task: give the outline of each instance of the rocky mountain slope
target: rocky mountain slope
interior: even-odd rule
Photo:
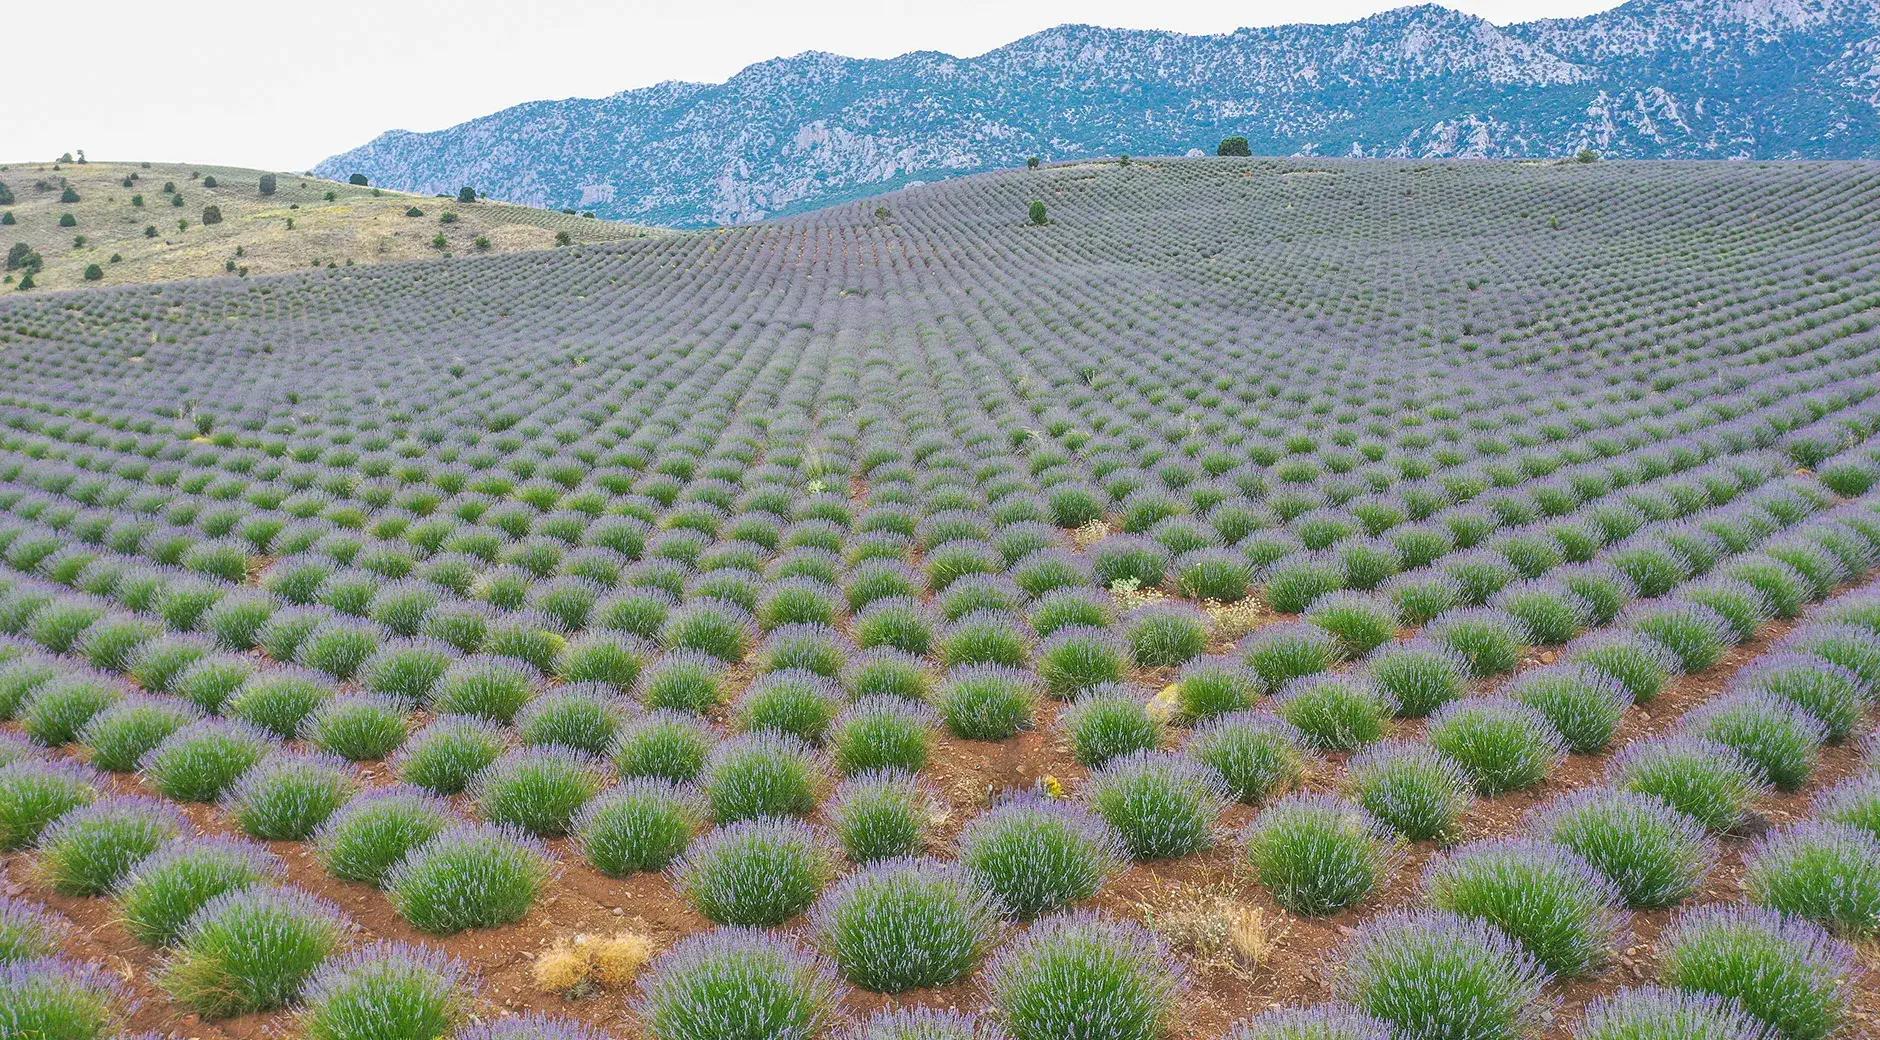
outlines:
[[[604,98],[531,102],[431,134],[395,130],[317,167],[325,177],[364,172],[376,183],[427,194],[470,184],[497,198],[552,208],[577,207],[611,218],[684,226],[757,220],[928,180],[1044,159],[1211,150],[1224,135],[1246,135],[1255,153],[1427,157],[1547,157],[1592,148],[1610,156],[1664,158],[1880,158],[1880,0],[1635,0],[1594,16],[1501,26],[1435,5],[1398,9],[1346,24],[1253,28],[1210,37],[1067,24],[970,59],[923,51],[876,61],[812,52],[753,65],[723,84],[665,83]]]

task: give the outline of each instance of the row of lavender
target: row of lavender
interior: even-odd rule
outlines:
[[[863,384],[872,367],[847,372],[855,384],[829,385],[855,362],[839,355],[810,379],[761,351],[740,355],[732,380],[784,379],[782,389],[756,395],[756,407],[777,407],[771,396],[784,390],[836,402],[895,395],[897,412],[864,430],[820,414],[806,427],[800,401],[758,429],[745,418],[708,448],[630,408],[623,414],[588,413],[559,395],[604,396],[617,391],[618,383],[557,380],[539,389],[550,407],[582,416],[551,427],[517,418],[528,409],[513,407],[472,424],[423,424],[414,413],[379,430],[368,415],[363,431],[347,416],[358,408],[357,398],[339,401],[314,424],[271,408],[239,421],[243,433],[216,433],[216,416],[189,416],[187,429],[211,429],[196,448],[181,446],[148,418],[103,414],[52,419],[55,434],[127,446],[123,465],[150,468],[145,452],[160,456],[153,476],[263,509],[242,544],[199,547],[167,530],[155,532],[163,554],[178,562],[193,549],[198,572],[230,574],[234,555],[290,552],[328,537],[341,565],[361,554],[372,573],[394,573],[414,566],[410,558],[449,542],[476,559],[505,557],[518,537],[538,543],[514,548],[514,563],[535,577],[562,564],[541,539],[581,541],[589,513],[623,508],[675,535],[670,550],[684,560],[702,556],[694,524],[726,533],[746,519],[759,544],[797,534],[778,525],[819,519],[821,510],[844,511],[840,482],[820,496],[804,494],[803,481],[862,472],[871,480],[871,502],[894,506],[916,496],[915,521],[956,501],[973,510],[1002,506],[1001,522],[1020,515],[1074,521],[1135,499],[1122,513],[1125,528],[1159,524],[1171,508],[1199,515],[1243,496],[1274,513],[1228,509],[1218,518],[1235,536],[1274,518],[1294,521],[1332,505],[1331,515],[1312,515],[1300,540],[1322,543],[1359,524],[1373,537],[1396,516],[1418,517],[1493,485],[1491,526],[1556,507],[1516,500],[1499,488],[1577,464],[1575,460],[1626,449],[1639,437],[1669,437],[1715,423],[1716,389],[1704,377],[1719,367],[1734,367],[1752,388],[1747,401],[1729,401],[1719,441],[1699,451],[1737,450],[1785,431],[1795,431],[1789,447],[1805,459],[1841,445],[1849,404],[1857,404],[1869,369],[1856,323],[1830,325],[1834,333],[1757,351],[1746,366],[1746,349],[1694,367],[1681,358],[1678,375],[1693,387],[1668,401],[1645,401],[1642,387],[1625,385],[1592,396],[1593,407],[1565,413],[1556,398],[1517,378],[1504,411],[1480,399],[1469,386],[1404,389],[1373,399],[1371,386],[1353,384],[1327,424],[1314,418],[1322,413],[1292,400],[1291,384],[1322,396],[1324,371],[1285,365],[1269,402],[1252,386],[1234,386],[1238,402],[1196,400],[1200,412],[1183,418],[1187,430],[1221,427],[1215,435],[1170,437],[1140,411],[1119,412],[1103,423],[1098,399],[1080,400],[1075,388],[1133,360],[1128,356],[1052,371],[1049,393],[1024,389],[1040,372],[1018,371],[972,393],[1014,397],[993,411],[1031,415],[1002,422],[1025,450],[1015,453],[992,431],[965,433],[948,389],[907,410],[936,419],[932,432],[899,422],[904,386]],[[708,350],[633,364],[632,382],[668,390],[693,384],[695,368],[715,358]],[[1205,351],[1194,358],[1129,374],[1120,383],[1133,392],[1161,385],[1205,388]],[[186,493],[178,503],[161,493],[153,504],[227,534],[238,521],[226,500],[190,501]],[[1833,316],[1809,315],[1808,328],[1859,316],[1861,299],[1839,299]],[[464,532],[427,514],[470,487],[478,488],[444,515],[475,529]],[[1253,439],[1232,437],[1234,419],[1276,428]],[[78,474],[87,494],[116,498],[121,492]],[[375,531],[393,533],[393,547],[355,534],[369,519]],[[491,392],[515,392],[504,372],[483,374]],[[463,560],[448,560],[445,579],[467,587]],[[247,372],[255,360],[239,354],[217,358],[219,364]],[[1486,521],[1468,515],[1463,530],[1432,537],[1467,538]],[[1194,545],[1197,533],[1178,529],[1168,537],[1179,546]],[[22,438],[19,451],[48,450],[43,437]],[[1380,486],[1394,490],[1382,504],[1359,500]],[[597,536],[631,545],[645,531]],[[88,450],[78,461],[89,467],[113,463]],[[1451,482],[1430,482],[1430,474],[1461,466]],[[722,391],[744,399],[754,392],[745,381]],[[1168,405],[1163,392],[1144,395],[1138,405]],[[905,516],[881,518],[884,531],[910,524]],[[1416,426],[1399,425],[1405,407],[1419,412]],[[1220,532],[1198,535],[1202,542],[1241,540]],[[32,397],[19,407],[43,413],[47,401]],[[1565,492],[1568,502],[1589,492],[1577,482]],[[823,545],[829,533],[812,531],[799,536]],[[1430,405],[1405,393],[1426,393],[1444,403]],[[416,552],[401,544],[415,525]],[[1222,397],[1219,389],[1197,393],[1196,398]],[[749,505],[771,502],[753,518]],[[965,566],[985,565],[968,553]],[[69,470],[48,479],[74,478]]]
[[[802,665],[835,674],[859,648],[935,656],[940,664],[1031,665],[1035,640],[1069,627],[1110,626],[1110,587],[1152,588],[1169,576],[1165,543],[1119,536],[1099,541],[1085,557],[1057,545],[1045,526],[1021,519],[997,528],[998,549],[974,550],[949,535],[965,529],[993,536],[984,521],[946,512],[931,519],[926,576],[892,556],[910,549],[886,539],[887,554],[865,558],[845,575],[830,549],[804,548],[771,558],[760,545],[732,539],[698,570],[670,559],[620,560],[612,549],[580,557],[582,575],[544,581],[516,566],[480,572],[447,553],[431,557],[432,575],[478,593],[480,603],[454,602],[448,585],[387,581],[385,571],[296,557],[273,565],[264,579],[269,595],[167,570],[159,561],[188,557],[192,550],[137,526],[124,542],[70,501],[0,494],[30,521],[5,528],[7,562],[91,594],[75,598],[55,587],[15,595],[16,612],[63,600],[35,621],[46,644],[62,651],[84,641],[91,662],[114,670],[129,667],[146,688],[166,689],[171,681],[204,708],[218,708],[240,664],[211,651],[260,647],[276,660],[307,665],[295,686],[357,679],[371,692],[410,702],[423,699],[448,671],[505,671],[518,683],[533,672],[642,690],[650,706],[707,708],[725,695],[713,662],[740,662],[754,647],[775,668]],[[1401,548],[1346,536],[1323,550],[1288,553],[1284,541],[1249,533],[1238,558],[1207,546],[1192,524],[1162,521],[1161,538],[1187,548],[1174,587],[1224,600],[1259,588],[1276,609],[1312,609],[1328,627],[1423,623],[1454,607],[1492,603],[1543,634],[1610,620],[1630,589],[1655,598],[1695,572],[1748,581],[1790,613],[1803,586],[1821,587],[1867,566],[1859,539],[1820,534],[1827,542],[1773,536],[1820,506],[1823,493],[1801,480],[1760,487],[1771,469],[1740,459],[1728,466],[1704,468],[1592,515],[1601,528],[1581,537],[1516,529],[1490,547],[1457,551],[1430,530],[1401,532]],[[1205,638],[1199,613],[1155,609],[1131,617],[1124,633],[1135,665],[1181,664]],[[1054,653],[1073,657],[1092,648],[1047,644],[1036,658],[1049,672]],[[238,553],[218,557],[226,577],[240,575],[249,559]],[[1382,589],[1369,597],[1327,595],[1343,586]],[[1221,506],[1209,518],[1226,525],[1234,510]],[[1707,586],[1700,595],[1717,602],[1732,595]],[[671,656],[657,659],[644,638],[658,641]],[[1413,552],[1421,567],[1394,573]],[[300,718],[273,727],[290,736]],[[503,612],[491,603],[536,609]]]
[[[253,835],[308,837],[336,875],[385,883],[401,913],[444,930],[525,912],[545,871],[530,840],[455,821],[418,790],[350,801],[352,767],[277,743],[294,738],[354,761],[394,754],[400,777],[434,793],[464,789],[485,821],[577,836],[580,853],[609,873],[670,864],[687,897],[721,921],[789,919],[820,897],[836,863],[825,832],[856,862],[916,852],[933,792],[916,779],[939,722],[959,738],[1006,739],[1039,719],[1045,692],[1072,699],[1057,728],[1094,777],[1077,803],[1021,803],[978,820],[961,866],[978,877],[1040,856],[1005,834],[1042,832],[1083,863],[1031,886],[1014,874],[995,902],[1041,914],[1090,892],[1125,859],[1210,842],[1217,778],[1255,801],[1279,792],[1313,752],[1369,746],[1393,715],[1439,711],[1429,751],[1386,746],[1355,765],[1351,797],[1398,828],[1448,835],[1469,788],[1514,789],[1551,769],[1562,743],[1599,746],[1631,697],[1873,566],[1871,516],[1824,493],[1862,494],[1874,479],[1873,174],[1850,166],[1603,170],[1583,183],[1547,184],[1512,168],[1321,168],[1247,182],[1194,163],[1051,173],[1053,228],[1016,234],[1004,221],[1038,185],[984,178],[896,198],[891,220],[841,209],[763,228],[603,250],[203,286],[174,286],[0,305],[4,354],[6,629],[24,636],[1,684],[35,741],[83,741],[90,760],[182,800],[226,799],[226,822]],[[1156,590],[1310,613],[1214,660],[1206,617],[1168,604],[1118,613]],[[1595,634],[1563,651],[1577,665],[1508,686],[1510,703],[1455,703],[1470,681],[1623,615],[1630,635]],[[853,904],[962,889],[923,864],[899,865]],[[1845,685],[1784,678],[1786,698],[1847,727]],[[1274,894],[1335,904],[1313,878],[1269,855]],[[447,879],[470,863],[505,882],[466,908]],[[1162,752],[1170,719],[1217,716],[1187,740],[1188,759]],[[448,831],[434,868],[411,868],[404,840]],[[984,951],[939,941],[922,971],[943,974]],[[1270,829],[1310,832],[1324,817],[1285,803]],[[1127,686],[1174,664],[1184,668],[1166,699]],[[1859,663],[1860,640],[1816,633],[1814,648]],[[1805,769],[1808,728],[1791,720],[1787,765]],[[963,930],[985,913],[968,890],[951,918]],[[1631,176],[1678,183],[1673,193],[1621,190]],[[1060,941],[1086,950],[1106,925],[1077,926]],[[807,830],[831,768],[846,781]],[[855,965],[841,971],[873,989],[897,984]],[[1385,645],[1399,624],[1426,630],[1411,646]],[[1240,714],[1269,692],[1281,717]],[[1565,234],[1530,216],[1570,211]]]
[[[935,703],[956,735],[977,739],[1005,738],[1032,721],[1037,685],[1060,697],[1126,679],[1132,666],[1188,665],[1189,676],[1177,688],[1190,718],[1246,707],[1255,687],[1197,655],[1208,644],[1207,620],[1194,611],[1152,605],[1117,620],[1106,594],[1058,552],[1060,587],[1032,571],[1003,582],[975,574],[953,580],[931,607],[909,576],[885,567],[851,579],[844,595],[862,611],[841,619],[841,595],[800,574],[774,584],[748,619],[730,587],[675,612],[658,589],[632,585],[600,603],[557,601],[568,615],[599,611],[598,630],[566,642],[555,624],[506,624],[473,612],[454,614],[368,576],[281,578],[273,595],[328,600],[318,608],[297,609],[270,596],[200,584],[171,587],[162,574],[83,544],[60,553],[55,535],[16,525],[6,530],[8,564],[33,568],[54,581],[13,586],[0,622],[54,652],[74,652],[102,671],[124,673],[145,690],[182,696],[162,713],[179,722],[194,704],[356,760],[383,757],[403,740],[401,717],[414,705],[506,723],[521,717],[544,741],[604,753],[619,728],[629,691],[646,707],[710,711],[728,695],[725,666],[745,659],[757,630],[768,629],[754,662],[767,679],[745,690],[735,713],[742,729],[779,729],[821,743],[843,702],[836,679],[855,697],[892,693]],[[1745,498],[1629,538],[1589,564],[1565,564],[1543,553],[1471,551],[1393,578],[1388,594],[1368,596],[1332,591],[1358,567],[1280,560],[1266,571],[1266,594],[1307,610],[1308,626],[1270,628],[1248,646],[1247,660],[1268,690],[1389,641],[1399,624],[1418,625],[1443,649],[1464,654],[1468,671],[1490,674],[1511,669],[1523,643],[1557,645],[1618,616],[1635,596],[1656,602],[1676,587],[1675,606],[1644,607],[1660,640],[1703,655],[1705,623],[1683,616],[1692,604],[1722,613],[1739,636],[1765,612],[1791,617],[1805,600],[1872,566],[1871,520],[1858,505],[1809,519],[1825,498],[1804,481],[1744,492]],[[31,656],[8,667],[0,698],[8,712],[45,717],[41,738],[56,744],[77,736],[86,716],[120,696],[113,679]],[[1433,658],[1426,642],[1381,656],[1375,671],[1405,714],[1421,714],[1437,706],[1415,683],[1458,683],[1458,664]],[[1094,571],[1140,590],[1158,563],[1139,545],[1106,558],[1102,541]],[[377,639],[373,622],[350,620],[376,602],[380,617],[407,630],[433,618],[457,643],[434,637]],[[1738,493],[1724,470],[1686,484],[1688,507]],[[538,699],[543,674],[573,685]],[[1585,647],[1613,669],[1621,649]],[[926,664],[955,670],[936,689]],[[284,668],[235,652],[258,647]],[[366,695],[334,695],[348,681],[357,681]],[[664,655],[637,637],[640,630],[661,640]],[[127,749],[115,755],[121,769],[137,763]],[[736,571],[709,571],[705,580],[736,578]],[[1768,472],[1740,462],[1749,480]],[[67,584],[111,595],[73,594]]]
[[[1757,694],[1725,700],[1705,710],[1713,717],[1736,717],[1713,735],[1732,739],[1755,765],[1733,764],[1710,749],[1675,748],[1658,755],[1637,754],[1615,766],[1622,774],[1639,772],[1627,781],[1636,790],[1654,791],[1653,783],[1675,797],[1691,788],[1691,773],[1741,774],[1696,785],[1699,793],[1732,795],[1688,806],[1709,820],[1726,822],[1753,796],[1758,775],[1785,778],[1791,785],[1805,779],[1810,740],[1817,744],[1831,732],[1826,722],[1811,731],[1794,709],[1779,709],[1773,698],[1786,695],[1839,722],[1835,735],[1841,737],[1858,717],[1863,690],[1871,689],[1878,652],[1872,639],[1857,632],[1803,629],[1793,642],[1855,665],[1861,672],[1838,671],[1831,665],[1772,662],[1755,671]],[[1166,756],[1140,750],[1099,773],[1090,784],[1088,798],[1115,836],[1109,840],[1090,837],[1106,825],[1089,816],[1070,828],[1081,833],[1084,855],[1093,857],[1089,891],[1071,891],[1039,905],[1038,885],[1065,887],[1062,877],[1007,877],[1008,892],[996,892],[1009,908],[1018,897],[1032,900],[1033,912],[1053,908],[1094,890],[1095,883],[1125,855],[1152,858],[1189,853],[1211,843],[1211,819],[1225,799],[1225,776],[1201,773]],[[713,920],[772,925],[792,917],[814,898],[831,865],[817,850],[818,839],[809,829],[759,819],[748,826],[724,827],[679,870],[680,882]],[[1369,764],[1353,763],[1355,787],[1365,792],[1367,803],[1402,810],[1405,789],[1422,796],[1422,804],[1453,803],[1470,779],[1487,794],[1536,782],[1568,744],[1550,721],[1507,702],[1486,713],[1504,718],[1461,728],[1476,731],[1462,743],[1449,742],[1445,749],[1468,766],[1458,769],[1451,758],[1420,756],[1409,749],[1371,756]],[[1261,872],[1283,903],[1301,912],[1327,912],[1363,894],[1375,880],[1377,869],[1389,857],[1377,831],[1351,827],[1352,810],[1321,798],[1285,798],[1264,812],[1250,834],[1250,851]],[[344,785],[332,763],[324,770],[308,767],[317,764],[282,757],[270,768],[249,771],[229,803],[236,818],[254,833],[257,821],[287,815],[299,831],[259,831],[263,837],[300,837],[344,796]],[[581,768],[572,755],[552,752],[535,756],[513,756],[508,770],[490,769],[479,783],[479,798],[486,814],[501,813],[505,801],[542,821],[565,821],[593,791],[567,781]],[[697,809],[688,811],[677,789],[647,784],[626,787],[588,812],[583,832],[597,833],[607,829],[597,821],[612,816],[614,833],[588,843],[591,855],[611,840],[615,853],[645,856],[646,820],[655,819],[665,824],[667,842],[652,853],[669,857],[684,845],[684,836],[696,823]],[[436,931],[496,922],[491,913],[519,915],[527,908],[527,896],[507,891],[511,909],[494,910],[488,902],[467,909],[470,917],[450,917],[466,912],[460,879],[432,879],[427,889],[435,905],[424,903],[425,883],[404,879],[419,895],[414,899],[393,898],[421,913],[443,914],[426,925]],[[516,838],[484,830],[472,837],[467,829],[454,842],[439,842],[444,869],[460,871],[477,861],[487,870],[492,862],[507,860],[515,883],[527,889],[526,875],[542,867],[539,849],[532,866]],[[1745,636],[1719,615],[1697,628],[1709,633],[1696,642],[1674,639],[1673,643],[1701,656],[1695,662],[1645,639],[1602,641],[1602,649],[1626,647],[1650,659],[1654,644],[1661,674],[1714,660],[1724,642]],[[1601,717],[1621,685],[1613,677],[1577,675],[1573,684],[1548,684],[1546,670],[1523,678],[1523,687],[1570,689],[1562,703],[1581,709],[1574,719],[1584,727],[1590,717],[1610,735],[1613,719]],[[106,803],[97,810],[106,846],[122,841],[125,829],[140,834],[149,843],[176,836],[156,821],[167,816],[146,806]],[[1239,759],[1229,756],[1223,762],[1244,766],[1249,748],[1271,757],[1278,747],[1299,754],[1294,741],[1270,739],[1289,727],[1275,719],[1254,726],[1252,719],[1231,716],[1198,734],[1211,734],[1225,748],[1219,734],[1239,728],[1244,742]],[[1081,699],[1065,717],[1074,744],[1078,744],[1079,715],[1100,720],[1089,727],[1093,733],[1134,732],[1134,713],[1112,707],[1118,702],[1101,693]],[[1011,803],[1002,815],[1018,825],[987,842],[991,850],[976,850],[972,836],[962,843],[965,857],[996,863],[999,852],[1011,857],[1014,850],[997,846],[1015,841],[1017,833],[1037,834],[1041,826],[1037,807]],[[109,871],[124,869],[123,853],[105,857],[102,867],[93,860],[97,853],[81,839],[72,851],[78,872],[65,882],[73,891],[100,891],[117,880]],[[893,863],[867,875],[888,889],[919,885],[910,880],[927,871],[917,863]],[[1532,849],[1478,849],[1487,871],[1533,860]],[[1857,930],[1870,927],[1874,906],[1858,904],[1840,909],[1842,924]],[[881,839],[883,808],[876,805],[854,832]],[[1334,682],[1296,679],[1281,707],[1305,700],[1302,683],[1323,690]],[[915,974],[881,986],[890,990],[946,980],[943,975]],[[887,971],[906,973],[919,959],[900,949],[886,959]],[[980,915],[967,914],[958,937],[983,936],[987,906]],[[409,798],[395,796],[364,803],[397,804],[407,819],[422,814]],[[911,847],[857,851],[854,837],[845,833],[851,856],[859,861]],[[1270,632],[1262,634],[1249,656],[1262,661],[1257,652],[1289,641]],[[918,848],[918,811],[892,831],[912,832],[912,848]],[[770,752],[807,750],[783,747],[781,738],[765,734],[750,743],[771,745]],[[1679,898],[1695,886],[1695,878],[1685,877],[1683,889],[1673,887],[1652,898]],[[955,973],[971,962],[969,941],[965,950],[956,950],[950,962]],[[1596,958],[1597,948],[1584,944],[1570,953],[1584,965]],[[1465,679],[1468,662],[1449,650],[1451,673]],[[916,711],[867,713],[917,724]],[[1352,728],[1345,725],[1333,742],[1317,737],[1320,747],[1338,748]],[[1672,866],[1700,861],[1702,855],[1686,848]],[[1447,720],[1438,717],[1431,739],[1442,746]],[[1659,758],[1657,771],[1635,769],[1636,759]],[[1482,715],[1493,701],[1476,698],[1465,706]],[[911,787],[868,777],[866,782],[884,788],[898,786],[911,795]],[[759,814],[787,807],[772,804],[747,807],[746,811]],[[1323,859],[1341,838],[1347,847],[1344,855]],[[714,801],[720,822],[737,816],[725,813],[722,797]],[[1857,865],[1865,851],[1857,847],[1842,857]],[[1339,650],[1330,639],[1320,652],[1335,660]],[[224,767],[223,781],[232,783],[239,770]],[[879,911],[880,894],[869,900],[852,896]],[[335,836],[328,844],[341,850],[349,843]],[[1746,622],[1752,631],[1761,615],[1753,611]],[[104,876],[86,876],[84,867],[106,871]],[[434,831],[443,828],[442,813],[432,809],[437,818]],[[775,770],[760,786],[775,787]],[[561,797],[553,798],[555,780],[562,781]],[[1411,647],[1404,647],[1395,656],[1408,660]],[[953,878],[954,897],[961,895],[959,879]],[[1698,758],[1713,760],[1707,767],[1692,764]],[[1635,832],[1642,824],[1635,818],[1626,823]],[[802,782],[799,791],[807,796],[812,785]],[[1035,859],[1036,848],[1024,850],[1026,858]],[[1556,877],[1556,891],[1570,878]],[[1823,853],[1813,847],[1808,852],[1818,860]],[[1274,775],[1275,787],[1284,783],[1283,775]],[[1441,790],[1445,774],[1452,790]],[[1857,900],[1863,891],[1857,884],[1852,890]],[[74,829],[84,833],[86,824],[74,823]],[[386,817],[378,817],[377,827],[385,827]],[[1190,675],[1184,686],[1204,675]],[[1582,917],[1597,913],[1583,908]],[[1531,887],[1534,878],[1521,879]]]

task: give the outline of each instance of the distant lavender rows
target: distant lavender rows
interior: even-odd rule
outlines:
[[[774,673],[820,671],[840,701],[868,667],[913,663],[917,694],[942,702],[973,669],[1005,669],[1021,691],[1052,675],[1072,617],[1129,668],[1190,662],[1184,677],[1239,668],[1303,755],[1354,739],[1298,729],[1348,699],[1405,711],[1383,672],[1393,654],[1475,681],[1513,669],[1530,647],[1560,646],[1568,664],[1523,674],[1497,697],[1422,708],[1535,733],[1541,770],[1571,742],[1595,746],[1639,692],[1586,669],[1688,670],[1873,569],[1880,546],[1870,490],[1880,475],[1872,178],[1854,166],[1698,170],[1668,193],[1607,183],[1564,189],[1501,166],[1231,182],[1190,164],[1122,176],[1053,172],[1052,228],[1017,227],[1029,189],[994,177],[901,196],[885,221],[851,207],[758,228],[604,249],[0,303],[9,386],[0,394],[1,628],[11,633],[0,691],[49,743],[83,742],[87,709],[187,718],[218,711],[288,738],[367,693],[400,718],[414,707],[480,712],[499,742],[514,742],[547,689],[580,686],[620,722],[684,688],[733,726],[751,698],[722,681],[732,661]],[[1806,766],[1810,744],[1852,733],[1873,693],[1860,636],[1805,628],[1669,749],[1731,733],[1784,732],[1749,787]],[[1229,660],[1197,659],[1176,635],[1214,621],[1187,606],[1247,599],[1302,619],[1253,633]],[[1260,674],[1255,652],[1288,639],[1329,647],[1315,667]],[[1827,652],[1860,680],[1850,722],[1830,670],[1795,659]],[[1834,718],[1789,716],[1771,684]],[[1124,611],[1144,590],[1177,602]],[[1770,845],[1772,862],[1816,834]]]

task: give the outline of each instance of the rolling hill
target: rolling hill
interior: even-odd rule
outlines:
[[[0,1010],[12,1037],[188,1036],[197,1040],[723,1040],[727,1037],[1127,1040],[1698,1038],[1853,1040],[1880,1026],[1869,941],[1880,913],[1880,163],[1512,162],[1212,158],[1087,162],[966,177],[756,225],[575,248],[0,298],[0,924],[19,959],[0,968]]]
[[[276,190],[266,197],[259,192],[264,170],[154,163],[81,163],[12,163],[0,167],[0,178],[14,202],[0,207],[14,222],[0,225],[0,252],[23,244],[43,261],[33,278],[34,288],[61,289],[86,285],[86,269],[96,264],[100,283],[117,283],[277,273],[315,266],[345,266],[477,252],[506,252],[554,248],[565,234],[569,245],[613,241],[660,233],[645,228],[542,209],[480,200],[469,204],[286,173],[275,174]],[[8,269],[4,292],[20,284],[24,271]],[[220,222],[204,220],[212,206]]]

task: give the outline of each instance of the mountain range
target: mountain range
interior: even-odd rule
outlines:
[[[1566,156],[1586,148],[1623,158],[1880,158],[1880,0],[1632,0],[1592,16],[1501,25],[1436,5],[1401,8],[1340,25],[1298,24],[1203,35],[1065,24],[971,58],[919,51],[890,59],[856,59],[815,51],[752,65],[722,84],[667,82],[602,98],[528,102],[436,132],[391,131],[318,165],[313,173],[341,179],[362,172],[384,187],[429,194],[471,185],[494,198],[650,224],[700,226],[761,220],[930,180],[1025,163],[1124,154],[1211,153],[1224,136],[1245,136],[1255,155],[1529,158]]]

